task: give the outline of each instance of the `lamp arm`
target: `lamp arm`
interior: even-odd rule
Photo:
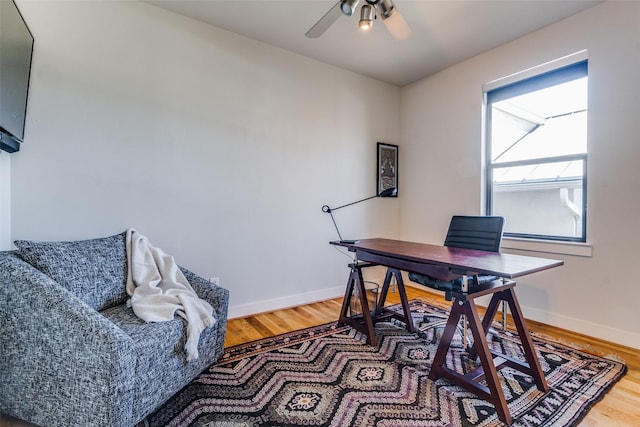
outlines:
[[[349,206],[368,200],[373,198],[378,197],[378,195],[374,195],[360,200],[343,205],[338,207],[332,208],[328,207],[330,206],[324,205],[322,208],[323,212],[327,213],[331,213],[333,211]]]
[[[377,197],[383,197],[394,196],[398,193],[396,188],[388,188],[378,194],[353,202],[334,208],[332,208],[327,205],[322,205],[322,211],[330,214],[332,220],[337,232],[341,242],[348,243],[354,243],[357,241],[347,241],[343,240],[334,217],[333,215],[333,211],[365,201]]]
[[[327,205],[323,206],[323,212],[325,207],[329,208],[328,209],[326,212],[330,214],[332,220],[340,240],[342,241],[343,239],[340,232],[336,222],[333,215],[332,211]]]
[[[347,204],[335,208],[331,208],[327,205],[323,205],[322,207],[322,211],[326,213],[329,213],[333,222],[333,223],[338,235],[341,242],[344,241],[342,237],[334,217],[333,215],[333,211],[336,210],[355,204],[368,200],[372,198],[378,197],[378,195],[374,195],[374,196],[369,197]]]

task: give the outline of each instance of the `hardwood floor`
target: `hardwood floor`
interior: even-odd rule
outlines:
[[[636,350],[532,321],[527,321],[527,325],[532,332],[544,335],[550,339],[571,345],[601,356],[614,356],[625,361],[628,367],[628,372],[587,415],[580,425],[582,427],[636,427],[640,425],[640,353]],[[231,346],[308,327],[336,321],[341,308],[342,297],[330,300],[247,317],[228,320],[226,346]],[[442,307],[449,308],[450,304],[441,295],[429,292],[421,288],[405,285],[409,299],[420,298]],[[400,302],[397,293],[390,293],[387,302],[392,303]]]

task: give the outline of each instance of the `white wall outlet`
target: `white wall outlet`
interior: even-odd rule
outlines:
[[[219,286],[220,284],[220,278],[218,277],[212,277],[209,279],[212,284]]]

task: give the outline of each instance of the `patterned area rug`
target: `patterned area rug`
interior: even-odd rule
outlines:
[[[148,426],[195,426],[218,427],[262,426],[502,426],[492,405],[445,380],[430,381],[427,377],[447,315],[446,311],[414,299],[410,308],[421,333],[409,334],[400,323],[380,323],[376,325],[378,348],[366,345],[364,336],[350,328],[328,324],[228,349],[222,360],[205,371],[141,424]],[[537,390],[530,377],[508,368],[501,369],[499,376],[515,426],[575,426],[588,411],[626,373],[626,365],[533,337],[550,389],[546,394]],[[516,334],[494,328],[488,341],[491,346],[508,355],[523,358]],[[449,352],[448,366],[461,372],[472,370],[477,364],[467,358],[459,337]]]

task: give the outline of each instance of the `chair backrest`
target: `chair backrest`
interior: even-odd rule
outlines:
[[[448,230],[444,245],[450,247],[454,247],[480,250],[496,252],[500,252],[503,230],[504,218],[500,216],[453,216]]]

